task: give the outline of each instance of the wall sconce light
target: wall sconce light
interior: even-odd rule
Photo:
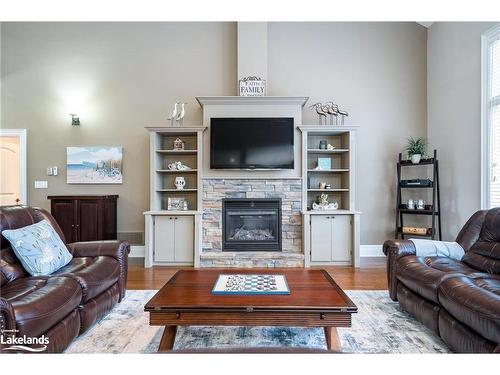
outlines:
[[[75,114],[70,114],[71,118],[71,124],[74,126],[80,126],[80,121],[79,117]]]

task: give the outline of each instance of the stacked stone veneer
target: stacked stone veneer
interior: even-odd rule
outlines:
[[[204,179],[202,193],[203,220],[202,251],[200,258],[201,267],[302,267],[304,263],[304,258],[302,242],[302,225],[301,206],[302,188],[300,179]],[[222,198],[282,198],[282,252],[222,252]]]

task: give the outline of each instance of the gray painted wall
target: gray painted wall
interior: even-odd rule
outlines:
[[[28,204],[50,208],[46,196],[54,194],[120,194],[118,231],[144,231],[144,219],[141,213],[149,208],[149,137],[143,126],[165,125],[167,116],[176,101],[188,102],[185,124],[200,124],[202,112],[195,99],[195,95],[236,95],[236,25],[232,23],[2,23],[2,105],[2,126],[6,128],[28,128]],[[66,146],[83,146],[87,145],[120,145],[124,147],[123,165],[124,185],[66,185]],[[71,127],[69,114],[73,110],[80,115],[81,124],[80,128]],[[49,190],[32,189],[35,179],[49,180]],[[56,177],[48,177],[44,174],[47,166],[60,166],[60,174]]]
[[[430,146],[439,149],[441,191],[443,219],[443,234],[445,240],[454,240],[460,229],[466,221],[473,213],[481,208],[481,169],[481,34],[496,24],[494,23],[454,22],[439,22],[433,24],[428,31],[428,135]]]
[[[270,23],[269,28],[268,59],[269,95],[301,95],[310,96],[309,104],[330,99],[351,113],[345,123],[361,127],[357,135],[356,208],[361,211],[361,244],[380,244],[386,239],[394,237],[396,168],[397,155],[404,147],[406,140],[409,136],[426,136],[426,29],[414,23]],[[304,124],[314,124],[318,122],[317,116],[311,109],[305,109]]]
[[[193,98],[197,95],[236,95],[236,23],[2,23],[2,127],[28,128],[29,204],[48,207],[46,196],[50,194],[119,193],[119,231],[144,230],[142,212],[148,209],[148,141],[143,126],[166,124],[166,116],[173,102],[180,100],[189,102],[186,123],[200,124],[201,110]],[[312,103],[332,99],[350,112],[347,124],[361,125],[358,137],[357,209],[363,211],[361,244],[379,244],[394,233],[395,158],[409,136],[424,136],[426,132],[426,28],[413,23],[270,23],[268,30],[268,95],[310,95]],[[65,147],[76,145],[122,145],[124,149],[124,184],[120,186],[80,186],[65,184]],[[81,116],[81,128],[71,128],[68,113],[74,110]],[[62,168],[59,177],[45,177],[45,168],[54,164]],[[49,190],[33,190],[34,179],[48,179]],[[303,119],[305,123],[316,123],[316,118],[308,108]],[[79,102],[80,109],[72,109],[70,105]]]

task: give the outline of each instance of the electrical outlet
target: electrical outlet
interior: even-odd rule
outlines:
[[[34,181],[34,188],[37,189],[47,189],[48,187],[48,181]]]

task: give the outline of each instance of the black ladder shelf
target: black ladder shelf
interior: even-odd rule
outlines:
[[[434,149],[433,158],[421,159],[420,163],[414,164],[409,160],[403,160],[400,152],[397,164],[397,199],[396,222],[395,238],[405,239],[405,236],[410,237],[418,237],[435,239],[438,233],[438,240],[442,240],[441,225],[440,197],[439,182],[439,166],[437,158],[437,151]],[[408,167],[421,166],[426,165],[433,167],[431,185],[402,185],[401,181],[402,167]],[[425,205],[425,209],[408,209],[406,204],[402,202],[402,189],[412,189],[419,188],[432,189],[432,201],[430,205]],[[403,218],[405,214],[420,215],[424,215],[431,216],[431,227],[427,229],[426,234],[417,234],[403,233]]]

